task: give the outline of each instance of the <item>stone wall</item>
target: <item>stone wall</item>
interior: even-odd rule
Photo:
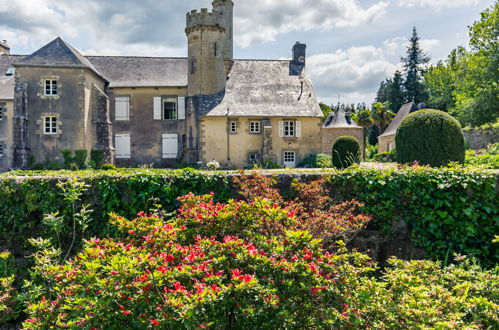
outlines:
[[[364,158],[364,137],[362,128],[322,128],[322,148],[321,146],[322,153],[326,154],[331,155],[334,143],[339,137],[344,136],[351,136],[355,138],[359,142],[360,148],[362,154],[362,158]]]
[[[468,144],[471,149],[476,150],[485,149],[490,144],[499,143],[499,128],[495,128],[491,126],[490,128],[476,128],[466,129],[462,131]]]

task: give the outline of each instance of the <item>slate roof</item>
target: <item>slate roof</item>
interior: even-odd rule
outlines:
[[[188,58],[145,57],[107,56],[87,56],[87,58],[92,64],[110,83],[109,87],[113,88],[120,87],[164,87],[187,86],[188,74]]]
[[[323,126],[325,128],[352,128],[363,129],[356,122],[351,119],[351,117],[346,114],[343,108],[339,109],[333,113],[331,112],[325,122]]]
[[[290,75],[290,60],[235,60],[228,79],[224,97],[221,103],[205,115],[209,117],[223,117],[227,115],[227,109],[229,109],[229,116],[258,117],[273,117],[277,116],[294,117],[322,117],[323,115],[313,89],[311,81],[303,75]]]
[[[3,54],[5,55],[0,55],[0,100],[12,100],[14,97],[14,92],[15,80],[14,76],[6,76],[7,70],[13,67],[15,63],[23,59],[26,56],[18,55],[7,55]]]
[[[102,76],[87,59],[87,58],[82,55],[74,48],[59,37],[58,37],[32,54],[26,57],[17,63],[15,64],[18,66],[44,66],[55,67],[88,68],[100,76]]]
[[[413,102],[405,104],[404,105],[403,104],[395,117],[383,134],[378,137],[383,137],[393,135],[395,135],[400,125],[405,117],[411,113],[418,110],[417,105]]]

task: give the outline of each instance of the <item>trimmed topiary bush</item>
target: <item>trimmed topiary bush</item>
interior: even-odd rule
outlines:
[[[307,157],[300,163],[298,167],[301,168],[327,168],[331,167],[332,158],[331,155],[321,154],[315,154]]]
[[[358,163],[360,160],[360,146],[358,142],[354,137],[348,136],[343,136],[338,138],[335,142],[333,146],[332,155],[332,165],[337,168],[346,168],[350,167],[354,163]]]
[[[444,166],[452,162],[464,163],[465,151],[465,144],[464,139],[459,122],[447,113],[436,110],[420,110],[406,117],[402,122],[396,134],[397,160],[400,163],[407,163],[418,162],[419,164],[428,165],[435,167]]]

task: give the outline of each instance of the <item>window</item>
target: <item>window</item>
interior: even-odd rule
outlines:
[[[291,121],[284,121],[284,137],[294,137],[295,135],[295,122]]]
[[[229,132],[232,134],[236,134],[237,132],[237,122],[233,121],[232,120],[229,124]]]
[[[3,143],[0,142],[0,157],[3,157],[4,153],[4,147]]]
[[[129,110],[130,98],[128,97],[116,97],[115,100],[115,120],[122,121],[130,120],[129,119]]]
[[[250,124],[250,133],[254,134],[258,134],[261,133],[261,123],[258,121],[251,121]]]
[[[4,114],[6,110],[4,107],[5,106],[0,105],[0,121],[4,119]]]
[[[182,96],[176,97],[177,96],[159,97],[154,97],[154,107],[153,114],[154,120],[186,120],[186,98]]]
[[[279,124],[279,133],[280,137],[290,138],[295,137],[301,137],[301,122],[299,121],[293,121],[287,120],[289,121],[280,121]]]
[[[58,95],[58,91],[57,80],[51,79],[46,79],[45,82],[45,96],[54,96]]]
[[[177,99],[175,98],[164,98],[163,101],[163,119],[168,120],[177,120]]]
[[[127,159],[131,158],[130,145],[131,145],[130,140],[130,134],[116,134],[115,137],[115,158],[120,159]]]
[[[44,134],[47,135],[53,135],[57,134],[57,117],[55,116],[48,116],[44,117]]]

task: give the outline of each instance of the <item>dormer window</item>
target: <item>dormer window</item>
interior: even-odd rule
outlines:
[[[57,96],[58,94],[58,89],[57,80],[53,79],[46,79],[45,82],[45,91],[44,95],[47,96]]]
[[[13,76],[15,73],[15,68],[13,67],[9,67],[6,73],[4,74],[7,76]]]

